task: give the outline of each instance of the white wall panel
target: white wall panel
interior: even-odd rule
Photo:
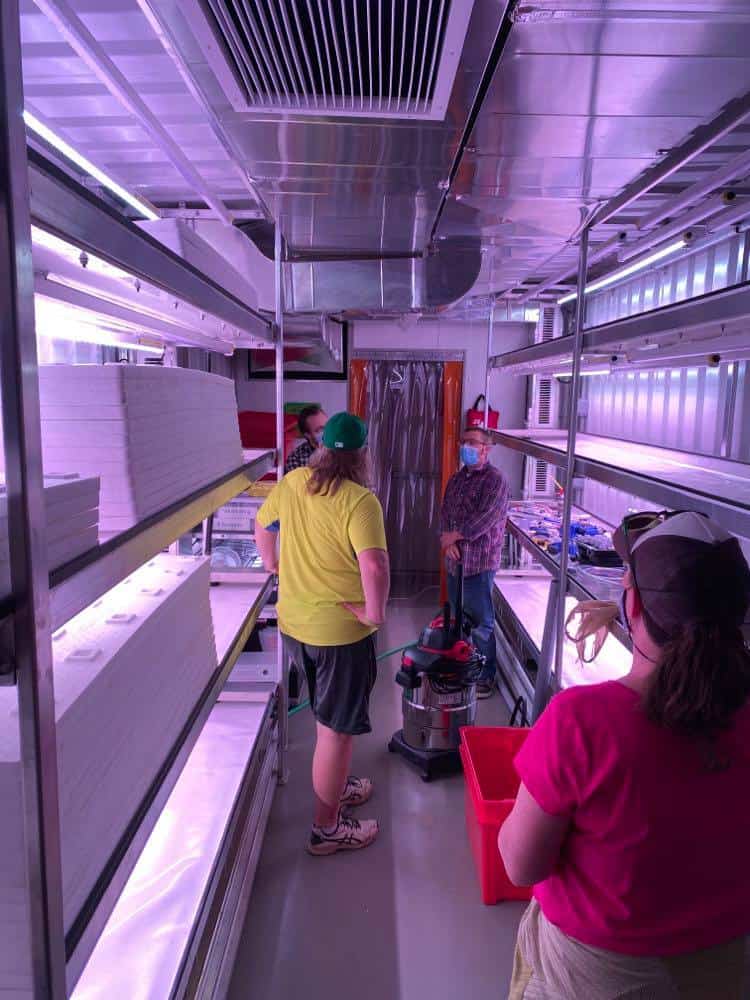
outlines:
[[[671,304],[742,282],[745,235],[741,234],[680,260],[637,275],[630,280],[587,297],[586,326],[595,326]]]
[[[593,376],[584,381],[589,407],[584,429],[590,433],[710,455],[721,454],[731,382],[736,367],[738,384],[729,457],[750,462],[750,433],[745,429],[750,405],[746,400],[750,387],[747,363],[725,364],[715,368],[689,368],[647,372],[620,372],[607,376]]]

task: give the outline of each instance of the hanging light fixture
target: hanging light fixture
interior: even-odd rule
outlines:
[[[157,220],[160,216],[149,204],[122,186],[58,135],[28,110],[24,110],[23,117],[27,128],[53,147],[67,159],[89,175],[95,178],[99,183],[113,194],[136,210],[139,214],[152,221]]]
[[[584,294],[589,294],[619,282],[647,268],[653,264],[685,248],[688,244],[684,237],[628,266],[617,270],[585,286]],[[557,300],[557,305],[563,305],[576,299],[577,291],[568,294]]]

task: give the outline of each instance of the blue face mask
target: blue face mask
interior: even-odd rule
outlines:
[[[322,442],[323,438],[323,430],[317,432],[312,435],[314,441],[315,441],[316,445],[320,446]]]
[[[480,453],[477,447],[467,444],[462,444],[460,447],[460,459],[463,464],[470,467],[477,465],[480,459]]]

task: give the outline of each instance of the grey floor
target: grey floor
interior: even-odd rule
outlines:
[[[376,783],[375,797],[361,812],[380,820],[381,834],[375,845],[359,853],[312,859],[304,850],[311,810],[310,767],[314,732],[310,712],[300,712],[290,722],[290,782],[276,794],[229,994],[230,1000],[308,1000],[351,995],[363,1000],[452,1000],[469,995],[474,1000],[500,1000],[505,994],[512,963],[516,926],[524,905],[511,902],[488,908],[482,904],[465,829],[462,776],[424,784],[404,761],[387,753],[387,740],[400,725],[400,690],[393,680],[399,658],[383,661],[372,704],[373,734],[358,739],[354,771],[372,777]],[[393,603],[377,644],[383,651],[415,637],[434,607],[435,591],[418,601]],[[480,704],[479,724],[502,724],[508,718],[498,697]]]

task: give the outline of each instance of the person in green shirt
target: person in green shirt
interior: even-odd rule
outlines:
[[[376,820],[358,820],[342,812],[342,808],[363,805],[373,792],[370,779],[349,776],[354,736],[370,732],[369,700],[376,676],[374,633],[384,621],[390,583],[390,572],[381,504],[367,486],[370,478],[366,423],[345,411],[328,419],[321,444],[308,467],[292,471],[275,487],[256,516],[256,542],[266,569],[279,574],[278,619],[286,654],[306,671],[317,733],[312,772],[316,811],[307,850],[316,856],[367,847],[379,831]],[[279,521],[279,533],[270,529]]]

